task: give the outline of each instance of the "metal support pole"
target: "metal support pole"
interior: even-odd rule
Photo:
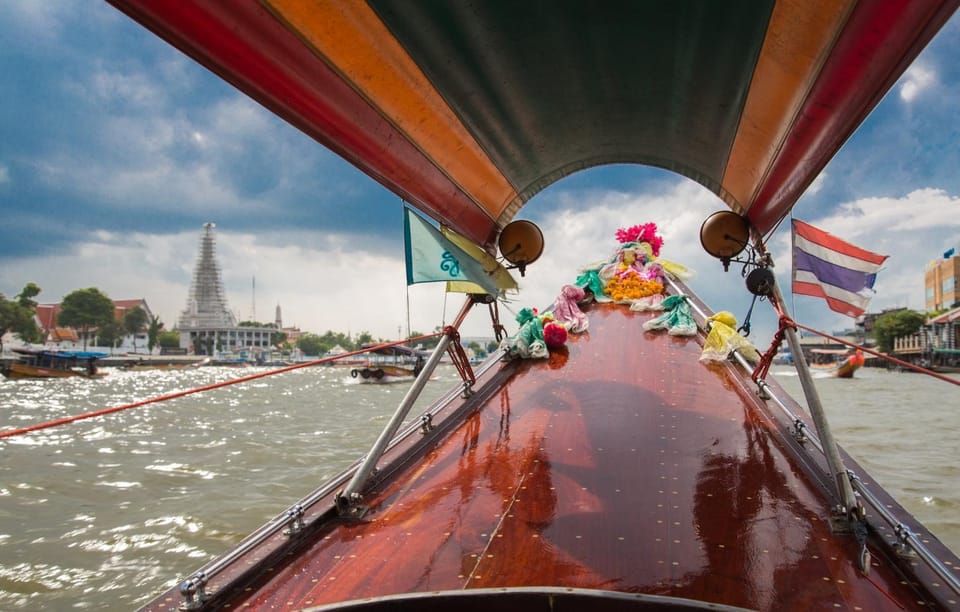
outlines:
[[[403,399],[397,409],[341,495],[349,504],[359,498],[360,493],[374,470],[378,461],[389,443],[393,438],[444,354],[452,340],[453,334],[448,333],[443,335],[435,349]],[[474,300],[469,295],[451,327],[455,330],[460,326],[474,304]]]
[[[356,499],[373,471],[384,450],[392,439],[415,402],[426,383],[439,363],[450,342],[450,336],[444,335],[428,359],[423,369],[418,375],[393,415],[347,486],[341,495],[349,501]]]
[[[811,416],[822,444],[825,457],[836,487],[836,492],[848,515],[858,507],[853,489],[828,422],[808,365],[805,358],[795,329],[789,326],[784,332],[789,345]],[[786,306],[778,284],[774,282],[774,297],[786,313]]]

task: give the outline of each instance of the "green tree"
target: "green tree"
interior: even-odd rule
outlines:
[[[924,315],[914,311],[905,309],[883,314],[875,320],[873,326],[873,334],[879,350],[885,353],[889,353],[893,350],[894,340],[897,338],[910,335],[917,331],[924,323]]]
[[[122,343],[124,332],[124,327],[120,322],[115,319],[107,323],[98,327],[96,341],[97,346],[106,346],[111,348],[111,354],[113,349],[116,348]]]
[[[483,345],[476,341],[471,341],[467,346],[468,349],[472,350],[477,358],[481,358],[485,357],[487,353]]]
[[[61,304],[61,310],[57,318],[59,325],[80,330],[83,340],[83,346],[86,351],[88,336],[91,329],[104,326],[115,320],[113,301],[98,289],[94,288],[87,288],[74,291],[65,296]]]
[[[159,331],[157,338],[157,342],[161,348],[180,348],[180,335],[178,331]]]
[[[37,296],[42,291],[39,286],[32,282],[28,282],[16,297],[19,304],[35,312],[35,310],[37,303],[33,298]]]
[[[142,307],[138,305],[130,309],[124,314],[122,327],[125,332],[133,336],[133,352],[136,353],[136,335],[141,332],[147,329],[148,320],[148,316],[146,312]]]
[[[26,342],[38,342],[40,338],[40,333],[34,318],[36,302],[31,299],[41,292],[38,286],[30,281],[16,297],[16,301],[8,300],[4,295],[0,293],[0,349],[2,349],[2,336],[9,332],[13,332],[19,335],[20,339]]]
[[[328,350],[338,345],[346,350],[351,351],[358,347],[356,345],[349,335],[341,333],[335,333],[328,330],[323,337],[324,341],[328,346]]]
[[[323,338],[315,334],[306,333],[302,335],[296,342],[297,347],[304,355],[317,356],[327,352],[333,346],[327,346]]]
[[[424,350],[434,350],[440,341],[440,336],[429,338],[417,341],[416,344],[421,345]],[[413,338],[424,335],[424,332],[412,331],[410,337]],[[433,332],[442,332],[442,327],[436,326]]]
[[[159,320],[159,316],[155,315],[151,318],[148,327],[148,351],[152,352],[154,348],[159,345],[159,341],[160,335],[163,330],[164,324]],[[179,334],[177,334],[177,347],[179,344]]]

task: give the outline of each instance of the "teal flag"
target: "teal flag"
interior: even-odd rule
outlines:
[[[472,257],[446,237],[436,228],[409,209],[405,208],[404,225],[407,284],[428,282],[449,281],[469,281],[481,286],[489,294],[498,295],[499,291],[495,279],[485,271],[481,263]]]

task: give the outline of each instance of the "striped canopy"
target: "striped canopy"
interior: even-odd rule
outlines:
[[[350,0],[108,0],[117,7],[430,216],[492,251],[500,229],[540,190],[575,171],[608,163],[641,163],[671,170],[705,185],[763,234],[773,229],[844,142],[958,6],[958,0]]]

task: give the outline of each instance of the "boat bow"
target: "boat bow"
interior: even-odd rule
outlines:
[[[879,511],[868,505],[869,534],[837,533],[831,518],[836,505],[825,460],[811,441],[815,428],[806,422],[806,437],[774,401],[761,399],[750,384],[749,371],[734,363],[706,364],[699,360],[705,335],[688,338],[644,331],[641,323],[654,316],[611,304],[589,308],[590,329],[544,360],[487,361],[467,399],[454,395],[429,409],[431,427],[423,429],[416,418],[378,463],[376,475],[363,490],[363,514],[347,516],[337,511],[337,492],[351,476],[352,470],[319,492],[313,503],[302,505],[302,532],[279,531],[234,559],[205,585],[206,607],[301,608],[355,601],[424,605],[428,593],[494,588],[506,595],[516,588],[590,590],[611,609],[642,609],[643,595],[752,609],[800,609],[828,604],[847,609],[886,609],[892,602],[949,607],[949,588],[926,590],[918,585],[937,581],[934,570],[895,553],[896,530]],[[874,483],[864,480],[876,504],[950,568],[960,561]],[[797,416],[803,411],[772,381],[764,388]],[[439,601],[467,608],[491,604],[483,598],[456,598],[449,593]],[[148,609],[165,609],[181,600],[173,592],[156,600]],[[526,610],[523,598],[504,597],[497,608]],[[867,574],[856,564],[864,549],[870,551]],[[854,460],[844,455],[846,468],[866,476]]]

